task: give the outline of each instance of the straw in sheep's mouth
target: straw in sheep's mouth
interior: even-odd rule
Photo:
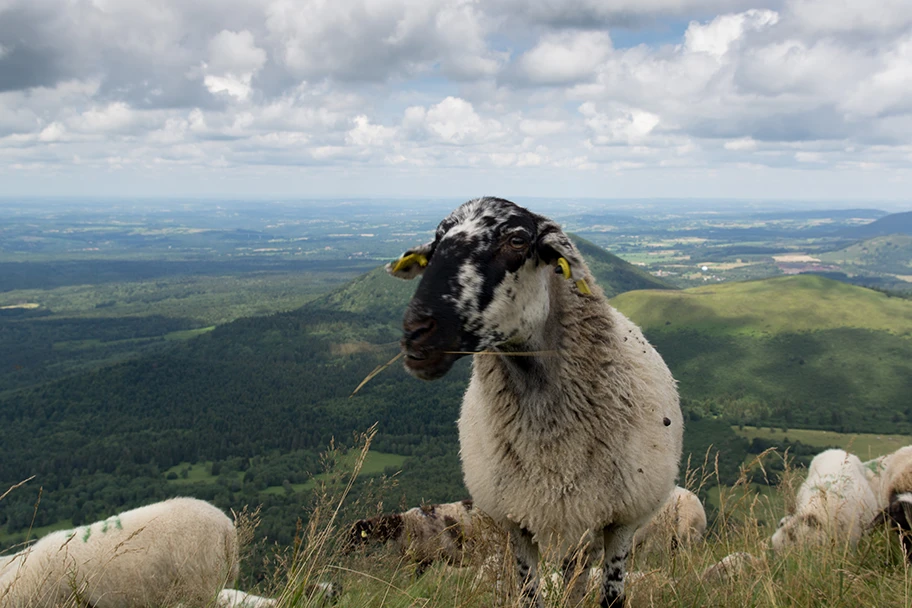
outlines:
[[[557,354],[558,351],[552,350],[544,350],[542,351],[515,351],[511,352],[497,351],[437,351],[442,354],[447,355],[467,355],[533,357],[550,356]],[[407,353],[403,351],[399,353],[387,362],[378,366],[368,374],[354,390],[351,394],[350,398],[359,392],[367,383],[405,355],[409,360],[418,361],[425,361],[428,357],[426,353],[410,352]]]

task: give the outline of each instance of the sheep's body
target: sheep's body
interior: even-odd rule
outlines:
[[[753,575],[756,579],[756,573],[762,570],[763,566],[762,560],[746,552],[737,552],[729,555],[718,562],[706,568],[702,573],[700,577],[704,583],[716,583],[737,578],[749,574]]]
[[[277,604],[276,600],[246,593],[242,591],[231,589],[223,589],[218,596],[217,608],[271,608]]]
[[[900,532],[907,559],[912,561],[912,446],[905,446],[882,458],[878,469],[879,474],[872,477],[871,482],[879,503],[879,507],[882,511],[877,521],[889,521]]]
[[[278,605],[279,600],[255,595],[235,589],[223,589],[219,594],[214,608],[271,608]],[[306,605],[311,606],[315,605],[320,606],[329,604],[336,600],[341,595],[338,584],[327,582],[310,583],[304,591],[304,596],[312,601]]]
[[[905,446],[882,458],[880,462],[880,474],[872,479],[872,486],[877,494],[878,503],[884,508],[894,502],[899,495],[912,492],[912,446]]]
[[[659,512],[644,526],[637,531],[634,538],[634,546],[659,547],[669,549],[686,546],[702,538],[706,530],[707,520],[704,506],[694,493],[680,486],[676,486]]]
[[[777,551],[794,544],[822,544],[829,541],[844,542],[854,546],[877,512],[877,500],[868,481],[864,466],[858,458],[842,450],[832,449],[817,455],[811,462],[807,478],[800,488],[797,497],[795,514],[784,517],[772,538],[772,546]]]
[[[501,524],[511,523],[530,532],[536,544],[566,551],[588,533],[612,524],[638,529],[661,507],[674,486],[681,449],[682,420],[674,380],[658,353],[648,343],[637,326],[602,300],[582,301],[562,291],[571,287],[553,274],[555,324],[564,328],[555,345],[561,356],[546,357],[534,383],[519,386],[512,374],[513,361],[497,357],[474,357],[472,378],[463,402],[459,425],[460,445],[466,485],[479,508]]]
[[[90,525],[49,534],[30,547],[18,553],[0,569],[0,604],[5,608],[53,608],[70,601],[79,601],[96,608],[118,608],[161,607],[181,602],[190,605],[209,605],[224,586],[236,578],[238,569],[238,553],[236,533],[232,522],[223,512],[206,502],[189,498],[177,498],[138,508]]]
[[[351,531],[351,542],[356,543],[370,541],[389,542],[397,548],[398,552],[416,564],[419,577],[434,562],[441,559],[458,566],[468,557],[466,543],[473,539],[474,520],[471,500],[412,508],[402,513],[389,514],[355,522]]]
[[[434,241],[406,253],[389,271],[406,279],[417,274],[418,263],[428,266],[404,319],[406,367],[421,378],[433,379],[445,374],[455,357],[446,351],[488,349],[542,353],[518,357],[474,356],[471,380],[463,401],[459,423],[460,449],[465,481],[477,507],[510,533],[521,581],[526,581],[526,596],[537,603],[537,562],[543,552],[563,560],[578,547],[585,546],[584,567],[604,557],[602,604],[622,603],[624,570],[634,532],[662,506],[674,486],[681,451],[683,424],[675,382],[665,363],[634,324],[609,305],[579,253],[556,223],[501,199],[484,198],[465,203],[440,224]]]

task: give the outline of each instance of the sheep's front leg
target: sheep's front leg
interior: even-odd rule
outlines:
[[[601,568],[604,556],[603,537],[600,530],[598,534],[587,534],[565,559],[562,566],[564,583],[567,589],[566,596],[570,606],[581,606],[585,597],[595,589],[601,587]]]
[[[635,529],[629,526],[617,525],[605,527],[604,534],[605,560],[602,581],[602,591],[601,608],[620,608],[625,604],[624,586],[624,580],[626,572],[626,563],[629,555]]]
[[[509,530],[512,549],[517,570],[517,575],[523,605],[537,607],[543,606],[539,588],[538,569],[539,552],[531,533],[520,526],[512,525]]]

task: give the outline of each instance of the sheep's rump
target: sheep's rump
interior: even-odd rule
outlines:
[[[5,566],[0,566],[0,604],[5,608],[49,608],[75,601],[97,608],[158,608],[180,602],[193,606],[204,606],[213,603],[221,590],[236,578],[238,570],[238,553],[236,533],[232,521],[220,510],[206,502],[190,498],[176,498],[129,511],[89,525],[53,533],[13,556]]]
[[[695,493],[676,485],[667,501],[648,523],[637,531],[634,537],[634,546],[649,549],[674,549],[680,546],[687,546],[703,537],[708,522],[704,507]]]

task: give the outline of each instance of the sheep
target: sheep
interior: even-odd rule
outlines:
[[[403,513],[394,513],[356,521],[349,530],[348,548],[352,548],[372,541],[382,543],[393,542],[401,554],[416,564],[416,576],[420,577],[436,560],[441,559],[460,566],[466,556],[466,542],[473,536],[473,516],[471,499],[458,502],[423,506],[410,509]]]
[[[702,538],[707,526],[706,514],[702,503],[694,493],[677,485],[672,491],[662,508],[646,525],[638,530],[634,537],[634,546],[647,548],[660,546],[673,550],[680,546],[687,546]]]
[[[634,324],[609,305],[575,246],[555,222],[503,199],[485,197],[464,203],[438,225],[434,240],[406,252],[386,269],[394,276],[407,279],[423,275],[404,315],[402,344],[405,368],[418,379],[433,380],[445,375],[461,355],[473,354],[471,380],[463,399],[458,425],[464,481],[477,507],[509,533],[525,603],[540,605],[538,561],[551,554],[565,560],[565,579],[571,579],[570,569],[597,565],[603,572],[600,594],[603,606],[622,604],[624,574],[634,532],[659,509],[674,486],[681,453],[683,424],[676,384],[665,363]]]
[[[740,577],[746,574],[755,573],[759,571],[763,568],[763,561],[749,553],[745,552],[735,552],[725,557],[718,562],[706,568],[701,574],[700,579],[705,583],[718,583],[724,581],[729,581]]]
[[[72,601],[100,608],[158,607],[182,602],[191,606],[209,605],[225,585],[236,578],[238,571],[238,551],[236,531],[232,521],[223,512],[207,502],[190,498],[175,498],[132,510],[86,526],[51,533],[15,555],[0,571],[0,604],[5,608],[52,608]]]
[[[271,608],[277,604],[277,600],[253,595],[234,589],[224,589],[218,594],[217,608]]]
[[[876,493],[881,513],[873,520],[872,526],[888,522],[899,531],[907,559],[912,560],[912,491],[912,446],[905,446],[886,456],[881,460],[880,473],[871,482]]]
[[[865,475],[865,469],[858,457],[838,449],[831,449],[818,454],[811,462],[807,478],[798,491],[795,513],[783,518],[772,538],[772,548],[778,552],[794,544],[823,544],[831,540],[845,542],[854,547],[877,510],[877,501]]]
[[[254,595],[236,589],[223,589],[218,596],[215,608],[271,608],[278,605],[278,600]],[[307,585],[304,592],[304,597],[319,601],[316,605],[327,605],[338,599],[342,593],[339,584],[328,582],[318,582]]]

